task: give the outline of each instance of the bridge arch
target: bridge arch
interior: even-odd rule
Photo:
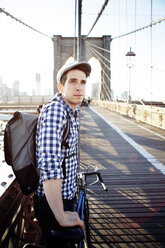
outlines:
[[[85,39],[85,36],[82,36],[81,49],[81,61],[86,60],[84,61],[89,61],[93,56],[88,51],[88,45],[92,45],[96,47],[100,47],[99,52],[100,53],[102,58],[101,61],[101,79],[102,77],[101,84],[101,94],[102,98],[106,99],[110,99],[111,98],[110,93],[106,93],[111,91],[111,83],[110,62],[110,50],[111,36],[107,35],[106,36],[98,37],[90,37]],[[53,37],[54,51],[54,93],[58,92],[57,91],[57,83],[56,76],[58,71],[61,67],[68,59],[69,57],[73,57],[77,52],[77,47],[73,46],[76,42],[74,37],[63,37],[60,35],[54,35]],[[107,87],[103,87],[104,84]],[[109,53],[106,52],[109,51]]]
[[[86,96],[88,97],[92,97],[92,99],[97,100],[98,100],[102,99],[101,94],[101,64],[97,57],[93,56],[88,61],[92,67],[92,71],[90,76],[88,80],[88,85],[86,91]]]

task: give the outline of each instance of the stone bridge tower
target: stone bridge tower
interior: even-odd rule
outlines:
[[[87,51],[87,42],[91,43],[96,46],[101,48],[103,49],[99,49],[99,53],[101,54],[101,73],[102,82],[101,83],[103,86],[103,83],[106,84],[106,87],[101,87],[102,93],[101,95],[104,95],[104,99],[108,99],[107,94],[107,89],[105,95],[105,89],[109,88],[108,92],[112,91],[111,90],[111,86],[110,61],[110,50],[111,36],[93,37],[92,37],[85,39],[85,36],[82,36],[81,47],[81,61],[85,60],[86,61],[90,61],[88,60],[92,57],[85,51]],[[55,35],[54,37],[53,35],[54,53],[54,93],[58,92],[57,91],[57,84],[56,77],[57,73],[60,68],[67,60],[70,57],[77,53],[77,47],[74,47],[75,42],[75,38],[71,37],[63,37],[59,35]],[[109,93],[109,98],[111,98],[110,94]],[[108,67],[109,69],[106,68]]]

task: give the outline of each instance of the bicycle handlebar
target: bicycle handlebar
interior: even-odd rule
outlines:
[[[100,181],[101,184],[104,190],[104,191],[108,191],[108,189],[105,185],[102,178],[101,173],[97,171],[92,171],[94,172],[85,172],[84,174],[86,179],[88,177],[86,176],[95,175],[98,177],[98,180],[97,180],[93,183],[91,185],[97,182],[98,181]]]
[[[81,177],[84,176],[85,178],[85,182],[88,175],[89,176],[96,175],[97,176],[97,180],[91,183],[90,185],[92,185],[98,182],[99,180],[101,184],[104,190],[104,191],[108,191],[108,189],[105,185],[102,178],[101,173],[98,171],[97,166],[95,171],[87,172],[80,172]]]

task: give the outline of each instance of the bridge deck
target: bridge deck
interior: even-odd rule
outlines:
[[[119,115],[97,107],[92,107],[113,124],[110,126],[89,108],[82,108],[81,113],[81,132],[80,155],[82,169],[87,164],[91,166],[96,164],[101,171],[104,181],[109,190],[105,193],[99,185],[90,186],[88,191],[90,212],[90,226],[92,243],[93,247],[123,247],[121,248],[129,247],[152,248],[165,247],[165,179],[164,172],[165,158],[164,154],[165,148],[165,131],[142,124],[138,124],[132,120],[126,119]]]

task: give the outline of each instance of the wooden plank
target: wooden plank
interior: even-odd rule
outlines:
[[[92,166],[97,165],[101,171],[103,179],[109,191],[104,193],[99,183],[97,185],[88,187],[88,193],[90,212],[90,227],[93,247],[121,247],[156,248],[165,247],[165,176],[132,147],[117,133],[109,126],[88,108],[83,108],[81,112],[81,129],[80,158],[81,166],[84,170],[88,164]],[[149,152],[153,152],[157,159],[165,162],[164,156],[165,148],[165,141],[152,133],[148,133],[133,123],[126,121],[118,115],[103,109],[97,109],[105,117],[110,119],[110,121],[141,145]],[[161,129],[161,135],[165,134]],[[90,183],[94,177],[89,180]]]

